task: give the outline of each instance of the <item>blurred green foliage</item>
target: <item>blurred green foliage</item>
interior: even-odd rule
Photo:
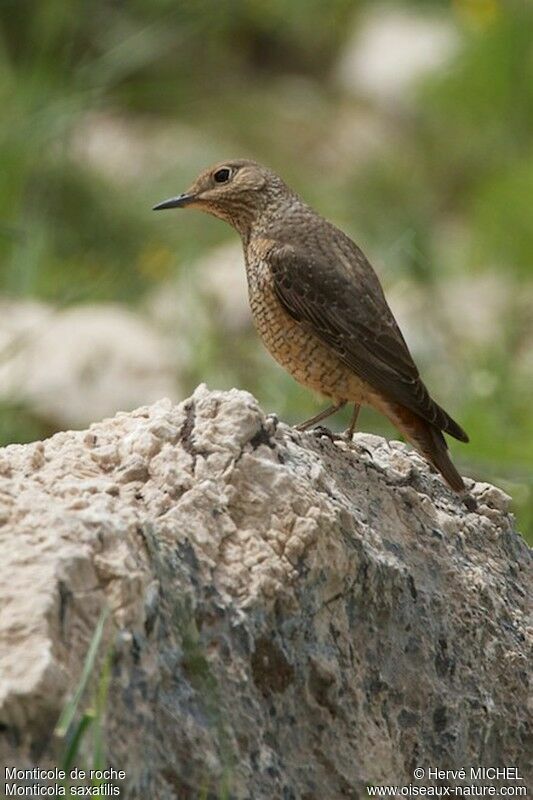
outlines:
[[[114,300],[136,305],[159,283],[178,275],[182,265],[233,234],[221,224],[192,213],[181,226],[150,214],[151,203],[185,187],[198,168],[227,155],[250,155],[271,164],[313,204],[349,231],[385,268],[386,283],[405,279],[433,296],[436,285],[466,275],[497,275],[513,299],[497,330],[488,332],[485,345],[468,349],[459,331],[451,332],[450,367],[458,384],[447,380],[431,362],[420,364],[436,394],[471,433],[471,445],[453,449],[463,471],[477,478],[496,481],[513,495],[523,531],[533,528],[533,420],[525,354],[531,346],[531,323],[525,298],[532,286],[533,116],[533,5],[493,0],[410,2],[409,7],[422,13],[437,8],[458,30],[460,47],[451,65],[428,78],[407,108],[373,108],[369,99],[349,97],[334,79],[335,63],[353,28],[373,4],[351,0],[218,0],[92,0],[5,0],[0,7],[0,172],[0,293],[7,296],[44,298],[60,305],[92,300]],[[316,400],[270,364],[252,337],[233,342],[229,333],[212,331],[194,343],[197,361],[183,382],[187,390],[201,378],[221,387],[236,384],[253,390],[266,405],[292,421],[316,410]],[[154,140],[154,166],[150,168],[150,136],[143,136],[147,165],[138,165],[139,153],[132,148],[132,176],[98,169],[75,149],[98,113],[115,115],[128,130],[171,131],[164,144]],[[360,113],[377,117],[394,138],[362,159],[325,158],[326,145],[335,152],[334,134],[344,117]],[[1,442],[22,441],[50,433],[53,426],[14,397],[0,408]],[[155,149],[170,148],[175,124],[199,135],[192,157],[180,152],[180,139],[164,162],[155,158]],[[367,411],[361,426],[392,434],[384,421]],[[445,235],[450,219],[462,235]]]

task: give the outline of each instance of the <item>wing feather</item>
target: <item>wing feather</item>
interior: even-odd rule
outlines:
[[[390,400],[405,406],[436,427],[463,441],[468,441],[467,435],[430,396],[421,378],[400,330],[386,301],[375,273],[358,249],[356,254],[359,262],[352,277],[347,272],[345,266],[340,266],[334,261],[288,244],[274,243],[267,253],[267,260],[273,276],[275,292],[281,304],[292,317],[311,330],[354,372]]]

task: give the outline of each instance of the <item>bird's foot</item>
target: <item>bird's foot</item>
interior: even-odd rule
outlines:
[[[311,434],[316,438],[323,437],[327,437],[330,441],[334,442],[342,439],[342,434],[337,433],[332,431],[324,426],[320,425],[312,427],[306,431]]]
[[[310,429],[318,423],[340,410],[346,403],[346,401],[340,401],[325,409],[316,415],[305,421],[295,426],[297,431],[304,431]]]
[[[352,443],[354,433],[355,433],[358,416],[361,408],[360,404],[355,403],[353,409],[352,416],[349,427],[344,431],[343,436],[344,440],[348,443]]]

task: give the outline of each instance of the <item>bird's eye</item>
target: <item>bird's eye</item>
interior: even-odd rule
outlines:
[[[219,183],[223,183],[229,180],[232,171],[228,168],[221,168],[214,173],[214,178],[215,182]]]

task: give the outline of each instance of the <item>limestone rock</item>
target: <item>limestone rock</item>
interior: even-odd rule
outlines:
[[[197,328],[204,337],[216,321],[216,328],[232,335],[241,335],[252,329],[253,324],[249,304],[242,246],[239,241],[231,241],[210,249],[206,255],[185,267],[178,281],[169,281],[155,288],[148,298],[147,309],[154,322],[184,339],[191,339],[198,337]]]
[[[348,42],[337,66],[337,79],[342,88],[357,96],[368,96],[382,106],[402,106],[406,101],[414,85],[429,72],[445,66],[458,48],[458,31],[445,19],[436,13],[415,11],[405,8],[396,8],[383,4],[376,4],[360,19],[352,37]]]
[[[111,414],[119,408],[133,409],[143,402],[151,402],[164,395],[179,396],[176,378],[175,347],[151,324],[137,314],[113,303],[87,304],[61,309],[41,302],[0,300],[0,399],[24,401],[37,413],[61,426],[86,426],[92,419]]]
[[[100,657],[113,647],[112,681],[106,714],[108,762],[128,775],[123,796],[136,800],[227,796],[239,799],[360,798],[366,785],[413,783],[413,769],[515,766],[525,780],[532,777],[528,675],[531,662],[531,556],[507,509],[509,498],[494,486],[470,483],[469,504],[448,490],[422,459],[405,445],[360,432],[351,445],[316,432],[300,434],[263,413],[253,396],[241,391],[213,392],[201,387],[179,407],[165,401],[92,425],[88,431],[61,433],[46,441],[0,450],[0,761],[21,766],[57,764],[59,756],[52,732],[61,708],[78,685],[84,657],[102,607],[111,609]]]
[[[128,114],[127,118],[116,112],[92,112],[81,114],[73,130],[70,143],[70,152],[73,159],[92,169],[106,179],[122,185],[133,184],[138,185],[139,181],[154,181],[154,176],[168,184],[168,175],[188,171],[194,173],[205,167],[206,160],[215,162],[224,146],[219,137],[213,138],[202,128],[198,128],[182,123],[163,123],[158,120],[152,120],[143,115]],[[182,191],[178,185],[169,190]]]

